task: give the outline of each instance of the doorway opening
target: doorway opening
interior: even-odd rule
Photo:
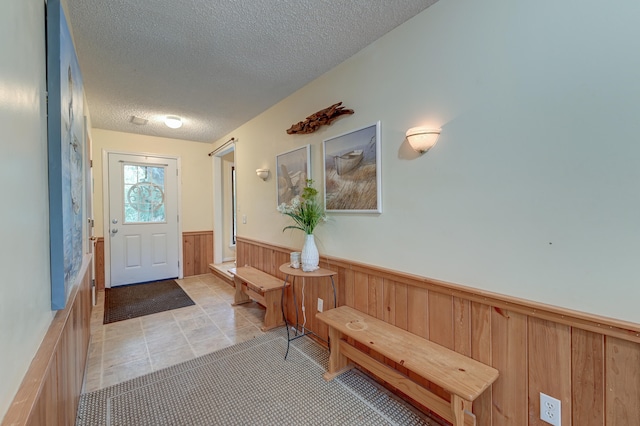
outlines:
[[[237,197],[235,173],[235,144],[231,143],[227,148],[215,153],[212,157],[213,161],[214,215],[214,262],[210,267],[214,273],[230,281],[234,280],[232,276],[228,270],[236,267],[236,201]]]

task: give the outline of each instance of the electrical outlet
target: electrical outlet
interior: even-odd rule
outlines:
[[[247,217],[246,215],[242,215],[242,222],[243,224],[247,224]]]
[[[318,298],[317,305],[317,311],[319,312],[323,312],[323,300],[324,299]]]
[[[540,392],[540,419],[554,426],[561,426],[561,401],[557,399]]]

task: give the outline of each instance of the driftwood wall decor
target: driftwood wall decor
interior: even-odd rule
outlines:
[[[288,129],[286,130],[287,134],[306,134],[315,132],[321,126],[330,124],[341,115],[350,114],[355,112],[351,109],[346,109],[341,106],[343,102],[339,102],[317,112],[307,117],[305,121],[301,121],[293,125]]]

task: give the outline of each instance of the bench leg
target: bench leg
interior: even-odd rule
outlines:
[[[472,402],[465,400],[459,396],[452,394],[451,397],[451,408],[453,415],[454,420],[452,421],[453,426],[475,426],[475,416],[471,414],[472,410]]]
[[[265,306],[266,310],[264,320],[264,326],[262,327],[262,331],[267,331],[284,324],[281,303],[281,288],[276,288],[278,289],[268,291],[264,293],[265,301]]]
[[[243,291],[242,280],[235,276],[234,277],[235,293],[234,297],[234,301],[233,305],[237,305],[247,303],[251,301],[248,295]]]
[[[334,378],[353,367],[348,360],[340,351],[340,342],[343,335],[339,331],[329,326],[330,355],[328,365],[328,371],[322,376],[326,381],[330,381]]]

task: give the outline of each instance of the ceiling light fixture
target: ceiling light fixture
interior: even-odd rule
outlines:
[[[416,151],[421,154],[426,152],[435,145],[441,132],[441,129],[420,127],[410,128],[406,133],[406,137],[411,147]]]
[[[181,118],[177,116],[167,116],[164,121],[165,125],[170,128],[175,129],[179,128],[181,127],[183,123]]]

